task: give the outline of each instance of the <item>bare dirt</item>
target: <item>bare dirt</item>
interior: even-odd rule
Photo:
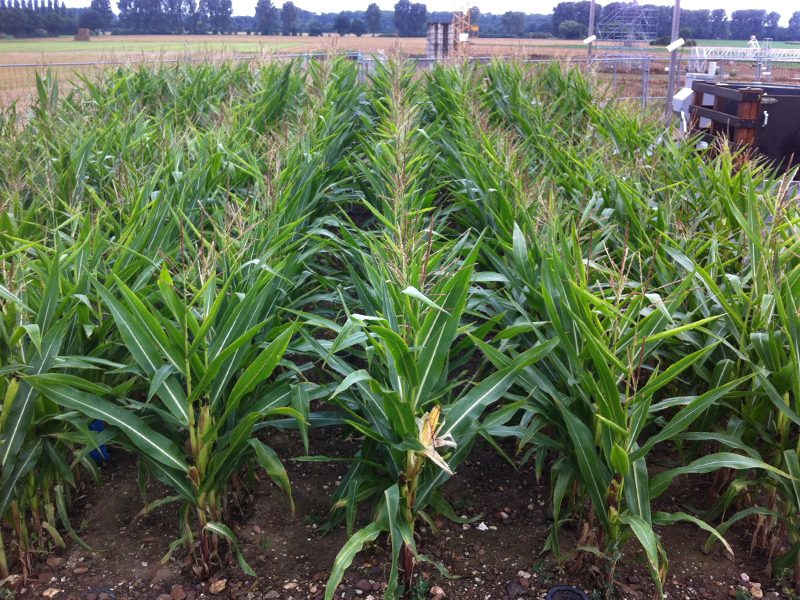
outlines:
[[[155,600],[194,600],[201,598],[278,599],[322,598],[333,561],[347,537],[343,527],[321,538],[316,529],[326,518],[334,490],[347,468],[346,463],[285,462],[293,487],[297,513],[292,516],[287,499],[264,474],[251,487],[242,513],[232,520],[246,559],[259,576],[257,580],[245,575],[230,557],[219,565],[210,582],[201,583],[191,578],[181,549],[153,576],[154,568],[178,536],[178,503],[167,504],[145,516],[137,516],[143,506],[137,482],[136,457],[112,448],[113,460],[103,469],[105,485],[76,500],[72,521],[94,553],[69,540],[67,549],[39,565],[38,580],[26,582],[18,597],[64,600]],[[444,494],[461,516],[483,516],[470,527],[462,527],[439,515],[441,530],[437,536],[420,524],[419,551],[440,561],[457,578],[447,579],[425,564],[418,576],[422,599],[438,586],[448,600],[542,598],[548,589],[559,584],[575,585],[598,598],[602,597],[602,571],[588,559],[576,572],[557,569],[551,552],[541,553],[550,527],[548,475],[537,481],[532,461],[516,470],[492,448],[476,447],[470,459],[444,487]],[[686,600],[735,597],[741,573],[747,573],[751,583],[760,583],[764,599],[777,600],[778,586],[765,574],[766,558],[755,553],[751,558],[747,525],[734,526],[725,536],[735,551],[735,560],[728,557],[718,543],[707,554],[702,551],[708,536],[692,524],[679,524],[657,529],[670,560],[666,590],[668,597]],[[342,598],[380,599],[389,568],[387,542],[384,535],[358,555],[337,593]],[[634,540],[624,546],[613,593],[618,600],[650,599],[654,594],[643,552]],[[701,476],[675,481],[653,509],[675,511],[702,504],[712,479]],[[356,449],[354,442],[339,440],[334,429],[312,431],[311,455],[352,456]],[[282,457],[300,457],[304,451],[297,433],[274,430],[264,438]],[[570,549],[579,536],[574,524],[562,527],[562,549]],[[169,494],[163,485],[151,482],[147,489],[149,502]],[[366,510],[356,525],[369,522]],[[502,446],[513,457],[513,446]]]

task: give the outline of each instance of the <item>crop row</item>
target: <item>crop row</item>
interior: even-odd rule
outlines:
[[[258,68],[200,65],[113,71],[60,97],[55,77],[43,77],[24,128],[12,107],[0,117],[0,294],[1,514],[7,523],[0,558],[3,577],[18,563],[24,576],[68,534],[83,545],[68,519],[75,486],[102,479],[90,453],[106,443],[138,454],[141,480],[156,477],[173,491],[167,498],[143,498],[146,511],[172,501],[180,506],[172,552],[189,555],[197,578],[208,578],[230,548],[246,572],[255,574],[240,554],[229,522],[256,468],[263,468],[293,503],[290,483],[280,458],[259,435],[267,427],[296,428],[305,446],[318,427],[336,427],[361,443],[334,497],[325,531],[343,524],[351,535],[332,567],[326,600],[363,544],[388,533],[392,558],[386,597],[407,586],[418,563],[414,527],[442,515],[460,521],[440,490],[481,439],[518,466],[533,461],[537,474],[550,476],[552,524],[546,546],[561,566],[580,559],[601,562],[608,592],[623,544],[640,543],[659,591],[669,564],[654,526],[691,520],[717,543],[736,521],[750,521],[754,545],[770,555],[774,575],[800,582],[800,272],[797,205],[785,180],[724,150],[704,156],[670,138],[657,121],[630,110],[576,70],[515,64],[437,66],[421,77],[404,64],[389,61],[363,82],[354,63],[335,58],[307,65],[273,63]],[[651,503],[679,476],[714,473],[709,506],[671,514],[651,510]],[[561,548],[558,530],[569,520],[583,529],[578,547]],[[668,447],[680,450],[681,462],[652,474]],[[357,510],[371,505],[370,525],[356,529]]]

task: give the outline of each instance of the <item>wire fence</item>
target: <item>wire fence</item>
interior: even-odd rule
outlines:
[[[165,65],[222,61],[247,63],[256,69],[263,61],[299,60],[304,64],[311,60],[324,60],[331,53],[304,53],[237,56],[203,57],[184,56],[172,58],[158,58],[134,60],[107,60],[92,62],[67,62],[15,64],[0,64],[0,109],[16,102],[19,114],[32,101],[36,93],[36,77],[45,75],[48,71],[56,75],[63,91],[82,86],[82,80],[96,81],[109,69],[155,65]],[[645,109],[651,101],[666,101],[669,72],[669,57],[636,56],[596,57],[592,59],[539,59],[527,60],[508,57],[504,60],[517,60],[529,64],[562,63],[589,73],[597,80],[610,86],[613,93],[620,99],[638,102]],[[735,61],[719,61],[716,72],[719,81],[767,82],[767,76],[771,83],[800,84],[800,63],[785,62],[773,63],[767,73],[762,64],[755,60],[751,62]],[[349,59],[358,62],[360,79],[364,80],[385,57],[354,52],[345,54]],[[465,58],[436,59],[432,58],[407,58],[421,71],[431,69],[436,63],[460,61]],[[682,56],[678,60],[679,87],[683,86],[689,65],[689,56]],[[489,56],[476,56],[465,59],[472,62],[483,63],[504,58]]]

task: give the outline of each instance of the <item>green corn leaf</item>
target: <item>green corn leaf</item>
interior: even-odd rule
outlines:
[[[94,419],[99,419],[122,430],[134,445],[154,460],[184,472],[188,472],[188,466],[182,453],[174,443],[148,426],[142,419],[128,411],[96,396],[76,390],[67,386],[38,381],[34,375],[26,378],[34,387],[60,405],[72,410],[76,410]]]
[[[206,523],[205,528],[228,540],[229,543],[236,556],[240,566],[244,572],[253,577],[257,577],[256,573],[255,573],[245,560],[240,550],[235,537],[231,530],[226,525],[216,522],[210,521]]]
[[[363,547],[365,543],[375,540],[381,532],[386,530],[385,526],[378,522],[374,522],[355,533],[345,544],[342,549],[337,555],[326,588],[325,600],[332,600],[337,587],[341,580],[345,571],[352,563],[355,556]]]
[[[292,497],[291,488],[288,476],[284,467],[277,455],[274,451],[259,440],[252,438],[247,441],[254,449],[256,454],[256,458],[259,463],[267,472],[271,478],[288,496],[293,515],[295,511],[294,501]]]

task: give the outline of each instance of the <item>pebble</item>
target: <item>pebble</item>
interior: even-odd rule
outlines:
[[[293,582],[289,582],[283,586],[283,589],[290,590],[294,589],[298,587],[298,584]]]
[[[65,558],[55,557],[49,557],[46,561],[47,566],[53,569],[57,569],[63,566],[65,562]]]
[[[211,583],[209,587],[209,592],[212,594],[218,594],[224,590],[226,586],[226,580],[218,580]]]
[[[73,570],[73,574],[78,575],[88,573],[89,569],[86,567],[78,567]]]
[[[168,594],[161,594],[155,599],[158,600],[172,600],[172,597]]]
[[[517,572],[517,576],[525,579],[529,579],[531,578],[531,574],[523,570],[521,570]]]
[[[42,595],[46,598],[52,598],[61,593],[61,590],[54,588],[50,588],[46,590],[45,590]]]
[[[509,599],[512,600],[518,596],[525,595],[529,589],[519,584],[517,581],[512,581],[507,584],[506,589]]]
[[[279,594],[276,590],[271,590],[265,594],[264,597],[265,599],[270,600],[277,598],[278,598]]]
[[[628,576],[627,579],[627,583],[630,584],[636,584],[640,583],[640,578],[635,576]]]
[[[361,590],[364,591],[372,591],[373,587],[372,586],[372,582],[369,580],[365,579],[361,579],[356,583],[356,587]]]
[[[186,593],[181,585],[176,585],[171,589],[170,595],[173,600],[184,600],[186,597]]]
[[[444,592],[442,588],[438,586],[433,586],[430,590],[429,592],[432,596],[437,597],[444,597]]]
[[[739,578],[745,582],[749,582],[750,579],[748,574],[746,573],[741,573]]]
[[[257,534],[259,534],[261,533],[261,529],[258,525],[254,525],[252,528],[253,532]]]
[[[754,587],[750,589],[750,594],[755,598],[762,598],[763,596],[763,592],[760,587]]]

